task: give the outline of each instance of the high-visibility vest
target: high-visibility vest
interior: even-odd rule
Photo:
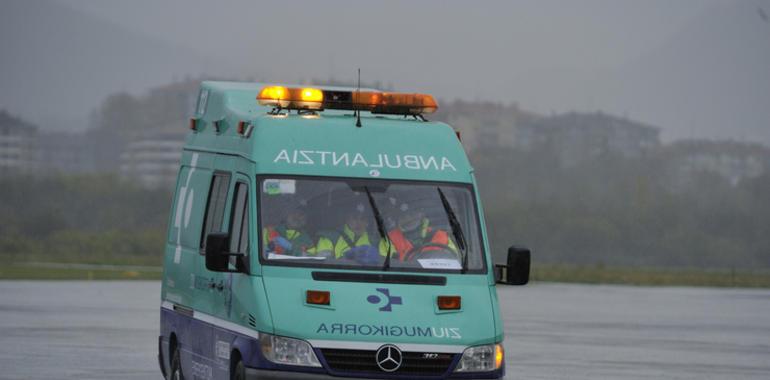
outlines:
[[[370,238],[369,234],[365,232],[357,236],[346,224],[341,231],[334,231],[322,233],[316,245],[307,252],[316,255],[320,254],[332,256],[335,258],[343,257],[346,252],[352,248],[371,245],[372,246],[377,246],[375,242]],[[388,246],[386,239],[379,239],[379,253],[384,256]],[[391,246],[391,254],[395,253],[395,249]]]
[[[278,237],[282,237],[288,240],[293,245],[291,252],[285,252],[284,248],[278,245],[274,245],[274,252],[278,254],[296,255],[300,255],[312,248],[312,241],[310,237],[298,230],[280,227],[276,228],[272,227],[267,227],[263,229],[263,238],[264,246],[267,247],[269,243]]]
[[[370,245],[373,245],[367,231],[357,236],[353,230],[346,224],[341,232],[337,232],[325,233],[318,241],[311,253],[316,254],[326,252],[333,253],[335,258],[340,258],[351,248]]]

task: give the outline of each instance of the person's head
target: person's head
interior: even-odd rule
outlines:
[[[307,220],[306,207],[306,203],[301,200],[300,204],[295,207],[288,212],[286,216],[286,227],[290,229],[299,229],[305,226]]]
[[[369,218],[366,214],[366,208],[363,203],[359,203],[353,210],[349,212],[346,218],[346,223],[350,229],[354,231],[356,234],[360,234],[366,231],[369,224]]]
[[[398,207],[400,213],[398,218],[397,223],[398,228],[407,233],[417,231],[422,224],[424,217],[424,213],[420,209],[412,207],[407,203],[403,202]]]

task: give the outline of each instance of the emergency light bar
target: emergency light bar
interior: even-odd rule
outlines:
[[[375,114],[414,115],[430,114],[436,111],[438,106],[435,100],[431,95],[423,94],[395,93],[372,91],[351,91],[325,90],[314,88],[289,88],[282,86],[267,86],[262,89],[257,97],[258,103],[264,106],[270,106],[277,109],[320,111],[324,109],[368,111]]]

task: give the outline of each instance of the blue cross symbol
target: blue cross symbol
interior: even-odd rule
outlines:
[[[402,305],[402,297],[398,296],[391,296],[389,289],[385,288],[377,288],[376,290],[384,295],[387,299],[387,304],[379,308],[379,311],[392,312],[392,305]],[[366,298],[368,302],[374,304],[379,304],[382,300],[380,296],[375,294],[376,295],[370,295]]]

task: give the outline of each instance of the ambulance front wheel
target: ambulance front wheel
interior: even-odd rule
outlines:
[[[234,367],[233,373],[231,379],[234,380],[245,380],[246,378],[246,373],[245,366],[241,360],[239,359],[235,366]]]
[[[171,373],[170,380],[184,380],[184,377],[182,373],[181,365],[179,348],[176,347],[173,352],[171,364]]]

